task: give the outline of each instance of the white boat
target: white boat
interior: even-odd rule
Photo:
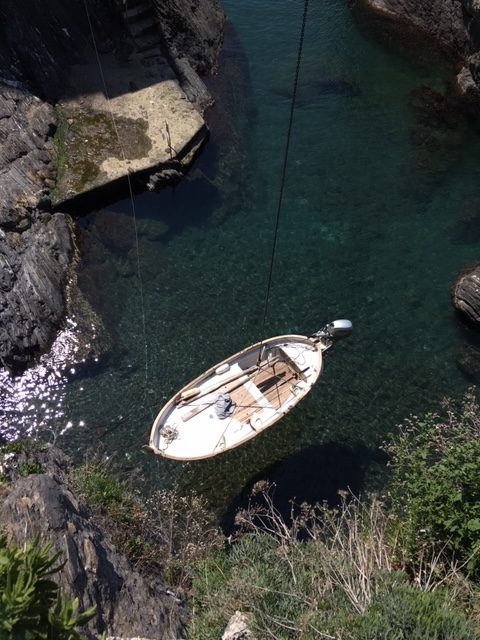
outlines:
[[[250,346],[212,367],[175,394],[158,413],[151,430],[149,447],[155,453],[168,458],[181,461],[197,460],[212,457],[241,445],[258,435],[275,423],[293,408],[310,390],[323,371],[323,355],[337,339],[349,335],[352,328],[351,321],[338,319],[311,336],[285,335],[270,338]]]

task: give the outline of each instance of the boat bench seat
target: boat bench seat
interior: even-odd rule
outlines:
[[[284,360],[288,365],[293,372],[298,375],[301,380],[306,381],[307,377],[304,370],[302,370],[295,360],[290,356],[286,348],[278,346],[278,353]]]

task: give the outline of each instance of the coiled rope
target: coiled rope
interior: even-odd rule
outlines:
[[[293,126],[294,116],[301,63],[308,10],[309,0],[304,0],[304,6],[298,46],[297,55],[289,117],[283,161],[274,227],[270,264],[264,305],[261,334],[261,339],[258,359],[260,360],[262,352],[262,345],[266,337],[265,330],[268,312],[273,276],[278,237],[279,225],[286,179],[291,137]]]

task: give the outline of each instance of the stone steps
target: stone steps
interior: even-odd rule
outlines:
[[[152,7],[147,3],[143,3],[133,8],[128,8],[124,13],[125,18],[129,24],[142,19],[147,15],[152,14]]]
[[[143,53],[148,51],[152,49],[160,47],[161,41],[159,33],[152,32],[144,35],[139,38],[134,38],[136,46],[139,52]]]
[[[128,29],[137,49],[141,53],[146,52],[152,49],[160,47],[161,43],[158,21],[155,13],[150,3],[145,0],[128,0],[124,14]]]
[[[136,39],[155,31],[158,32],[158,24],[156,20],[152,20],[152,17],[149,16],[145,18],[134,22],[129,24],[129,29],[130,33],[134,39]]]

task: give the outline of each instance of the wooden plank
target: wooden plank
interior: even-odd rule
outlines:
[[[215,383],[210,387],[202,390],[201,388],[196,387],[186,390],[181,393],[176,401],[177,405],[183,405],[194,399],[197,400],[213,392],[245,375],[249,375],[256,372],[264,367],[274,363],[278,358],[272,359],[268,362],[264,363],[256,364],[244,370],[242,370],[231,376],[230,378],[224,379]]]

